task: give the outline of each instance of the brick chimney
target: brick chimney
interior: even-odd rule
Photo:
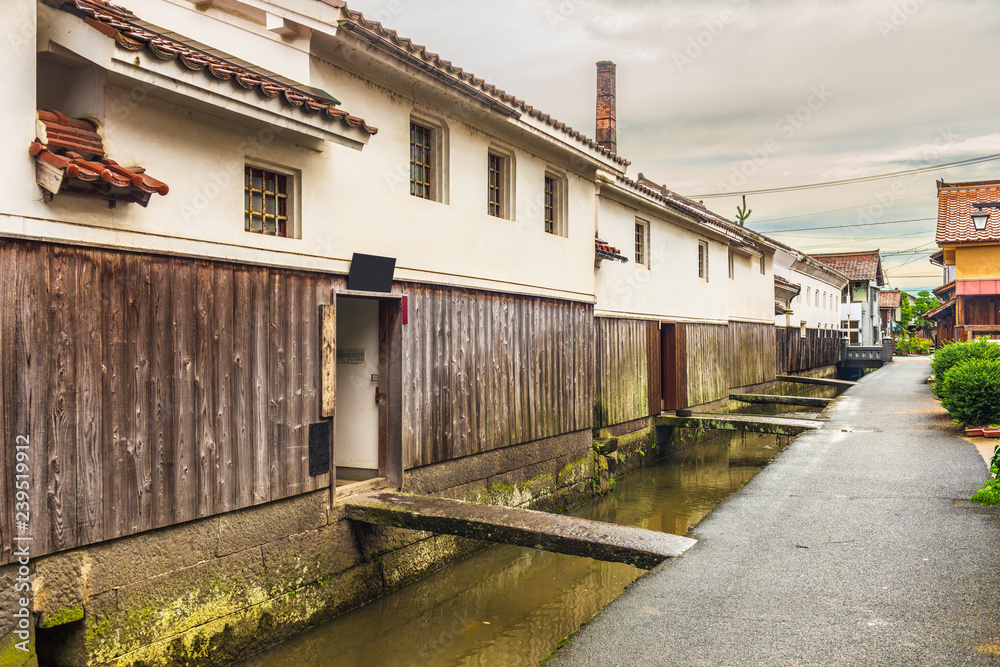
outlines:
[[[610,61],[599,61],[597,65],[597,94],[596,117],[596,140],[598,144],[613,153],[617,154],[616,127],[616,64]]]

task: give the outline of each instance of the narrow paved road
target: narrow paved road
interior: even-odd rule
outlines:
[[[925,359],[899,360],[852,386],[827,412],[831,422],[821,430],[801,435],[779,458],[720,506],[692,532],[701,542],[686,554],[651,571],[587,624],[550,662],[554,667],[632,665],[1000,665],[1000,511],[964,502],[988,472],[975,447],[960,438],[924,383],[931,370]]]

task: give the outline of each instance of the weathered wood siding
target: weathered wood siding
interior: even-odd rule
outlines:
[[[835,364],[838,360],[839,344],[839,335],[830,337],[828,332],[815,329],[807,329],[806,337],[802,338],[800,328],[782,327],[775,327],[776,347],[776,363],[779,373],[785,374],[798,372]]]
[[[596,380],[594,402],[594,428],[600,428],[650,416],[650,380],[649,323],[643,320],[637,320],[597,317],[594,321],[596,364]]]
[[[729,349],[730,342],[728,325],[721,325],[689,323],[683,325],[686,347],[686,406],[695,406],[727,397],[730,388],[729,375],[730,358]]]
[[[10,562],[14,519],[15,437],[29,437],[31,554],[40,555],[253,505],[330,485],[330,475],[308,476],[308,423],[319,421],[320,343],[319,305],[328,303],[338,277],[194,260],[0,239],[0,346],[3,368],[0,402],[4,446],[0,463],[0,562]]]
[[[771,324],[739,322],[729,322],[729,387],[744,387],[774,380],[776,371],[775,325]]]
[[[548,299],[406,284],[404,291],[409,295],[409,321],[404,334],[404,375],[403,438],[404,468],[412,468],[570,432],[591,428],[594,373],[593,306]]]
[[[731,322],[727,325],[689,323],[677,326],[683,329],[684,359],[686,363],[686,378],[682,386],[686,393],[685,400],[681,405],[696,406],[727,398],[731,388],[748,386],[774,380],[775,376],[775,328],[772,324]]]

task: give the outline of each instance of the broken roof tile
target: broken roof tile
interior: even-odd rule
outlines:
[[[84,119],[72,119],[55,110],[37,110],[37,138],[29,147],[30,155],[62,172],[65,177],[58,191],[112,200],[135,202],[145,206],[151,194],[167,195],[169,188],[166,184],[146,174],[143,167],[126,168],[108,158],[96,122]]]

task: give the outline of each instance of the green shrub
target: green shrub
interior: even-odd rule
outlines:
[[[931,341],[917,336],[906,336],[898,340],[896,346],[896,350],[912,354],[919,354],[923,355],[928,354],[931,346]]]
[[[945,376],[949,370],[958,364],[968,360],[979,359],[1000,360],[1000,345],[988,342],[984,337],[975,341],[964,343],[951,343],[937,350],[933,357],[932,367],[935,378],[934,394],[944,399],[943,389]]]
[[[967,424],[986,424],[1000,420],[1000,360],[986,359],[973,359],[958,364],[946,371],[940,392],[942,404],[951,416]]]

